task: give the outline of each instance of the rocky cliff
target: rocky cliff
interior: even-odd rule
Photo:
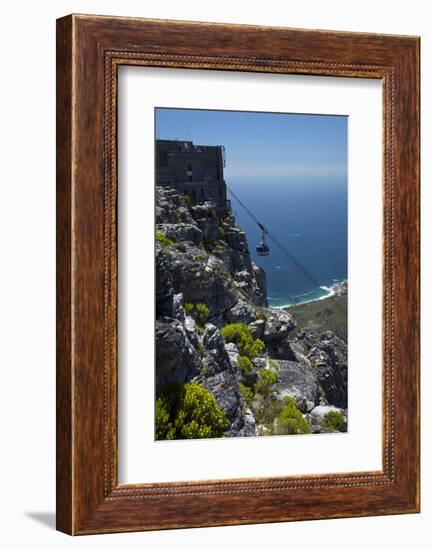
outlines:
[[[282,433],[299,433],[332,431],[345,428],[347,405],[347,348],[345,342],[329,331],[321,334],[296,328],[295,337],[290,337],[296,323],[288,311],[267,308],[265,273],[251,261],[246,236],[227,209],[216,208],[212,202],[194,205],[174,188],[156,186],[156,392],[159,397],[173,385],[198,384],[210,392],[227,420],[223,432],[225,436],[249,436]],[[330,424],[328,413],[336,413],[338,424]]]

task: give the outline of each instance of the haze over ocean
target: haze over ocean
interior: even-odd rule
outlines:
[[[252,259],[266,271],[269,306],[278,307],[315,300],[331,294],[331,286],[347,278],[347,241],[348,237],[347,204],[347,116],[308,115],[172,109],[156,108],[156,137],[160,139],[182,139],[205,145],[224,145],[226,152],[225,180],[228,186],[306,269],[320,285],[318,286],[310,280],[269,240],[271,251],[268,257],[257,257],[254,249],[262,234],[255,223],[235,200],[230,196],[237,223],[246,231]]]

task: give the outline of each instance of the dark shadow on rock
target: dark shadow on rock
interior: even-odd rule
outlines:
[[[43,525],[52,529],[55,529],[56,523],[56,517],[54,512],[25,512],[26,516],[38,522]]]

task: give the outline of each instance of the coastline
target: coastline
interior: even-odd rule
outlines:
[[[322,284],[319,288],[327,293],[324,295],[307,299],[294,303],[279,305],[270,305],[269,307],[272,309],[279,309],[288,310],[295,307],[322,301],[326,300],[335,296],[340,296],[347,293],[347,288],[348,286],[347,279],[343,280],[334,282],[334,284],[329,286],[323,285]],[[312,294],[315,292],[313,291],[307,294]]]

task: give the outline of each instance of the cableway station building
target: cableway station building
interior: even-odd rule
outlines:
[[[194,203],[200,203],[209,200],[215,203],[217,207],[223,208],[230,207],[230,202],[226,197],[226,184],[224,179],[225,153],[223,146],[196,145],[191,141],[167,140],[156,139],[156,184],[173,186],[183,193],[189,195]]]

